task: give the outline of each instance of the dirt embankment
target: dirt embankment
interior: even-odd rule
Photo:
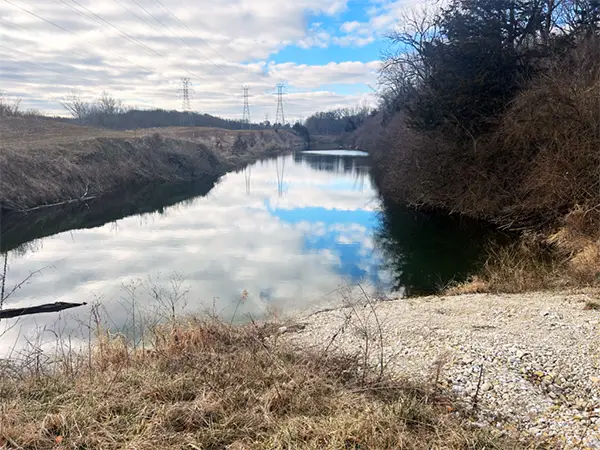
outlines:
[[[23,210],[73,199],[83,199],[110,193],[127,186],[161,182],[176,182],[217,176],[260,158],[278,154],[300,146],[301,142],[294,134],[283,131],[236,131],[208,128],[179,127],[125,131],[121,132],[60,123],[49,120],[14,118],[3,118],[0,124],[0,210]]]

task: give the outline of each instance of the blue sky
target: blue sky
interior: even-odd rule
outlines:
[[[86,100],[92,100],[105,90],[131,107],[181,109],[178,93],[181,77],[190,77],[194,92],[191,103],[193,110],[234,118],[242,115],[242,85],[249,85],[251,98],[251,117],[255,122],[275,114],[276,102],[274,94],[277,82],[286,85],[286,116],[291,120],[307,116],[317,111],[366,103],[374,104],[380,55],[388,46],[383,37],[406,11],[418,6],[422,0],[290,0],[274,3],[270,0],[147,0],[79,0],[80,5],[42,0],[13,0],[0,3],[0,81],[4,97],[10,100],[21,99],[22,108],[37,108],[49,113],[66,114],[60,103],[73,91]]]

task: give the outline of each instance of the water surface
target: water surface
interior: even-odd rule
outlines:
[[[414,295],[433,291],[450,280],[467,276],[478,264],[485,233],[453,219],[420,213],[397,206],[383,206],[370,177],[367,155],[357,151],[307,151],[262,161],[223,177],[213,188],[213,181],[167,189],[152,187],[135,193],[134,200],[115,199],[111,204],[82,207],[60,218],[37,217],[28,225],[6,226],[2,248],[8,253],[7,287],[37,273],[6,301],[5,308],[61,301],[99,303],[113,328],[127,327],[133,310],[150,315],[159,307],[156,296],[167,297],[177,290],[177,310],[193,312],[210,309],[226,317],[278,313],[322,307],[327,301],[338,302],[348,293],[346,287],[360,283],[366,290],[382,295],[395,291]],[[1,339],[4,345],[45,328],[55,327],[60,316],[64,333],[70,333],[89,319],[91,305],[67,313],[32,316],[0,323],[0,331],[11,326]]]

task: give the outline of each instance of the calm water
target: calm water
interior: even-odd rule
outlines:
[[[214,310],[228,318],[237,310],[237,317],[322,307],[325,303],[340,301],[352,284],[361,283],[368,291],[385,294],[395,291],[413,295],[432,292],[452,279],[462,278],[477,267],[487,231],[446,217],[437,217],[398,207],[382,206],[370,177],[367,154],[353,151],[304,152],[259,162],[236,173],[227,174],[213,187],[213,179],[190,185],[145,188],[90,207],[78,207],[68,214],[28,216],[26,223],[4,224],[2,248],[8,255],[7,289],[40,269],[6,301],[5,308],[55,302],[99,302],[112,327],[121,328],[131,319],[132,308],[140,317],[164,306],[155,300],[157,290],[163,299],[178,290],[182,299],[175,303],[178,311]],[[69,334],[89,320],[90,305],[64,313],[37,315],[0,323],[3,347],[48,327]]]

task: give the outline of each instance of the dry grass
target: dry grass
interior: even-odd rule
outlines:
[[[488,258],[482,269],[480,274],[465,282],[448,288],[445,292],[448,295],[455,295],[477,293],[516,293],[545,290],[570,286],[577,284],[573,277],[565,272],[565,262],[558,262],[539,235],[526,234],[516,242],[509,245],[491,245],[488,251]]]
[[[293,134],[285,132],[276,133],[267,131],[248,132],[211,129],[178,128],[151,129],[121,132],[67,124],[44,119],[10,118],[0,120],[0,204],[3,209],[24,209],[71,199],[78,199],[85,195],[98,195],[140,184],[185,181],[202,177],[218,177],[226,171],[270,154],[288,150],[295,141]]]
[[[69,355],[44,371],[32,360],[30,365],[12,367],[5,361],[0,380],[1,404],[0,448],[29,449],[270,449],[509,449],[532,448],[506,438],[494,437],[488,431],[470,428],[451,411],[448,401],[428,389],[399,380],[366,378],[360,372],[361,365],[354,356],[332,355],[294,348],[277,340],[276,328],[265,325],[231,326],[212,320],[191,319],[154,329],[147,337],[153,346],[151,350],[131,347],[121,338],[101,332],[89,358],[85,355]]]

